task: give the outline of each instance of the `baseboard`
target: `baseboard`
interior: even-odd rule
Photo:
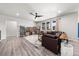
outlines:
[[[75,42],[79,42],[79,40],[75,38],[69,38],[69,41]]]

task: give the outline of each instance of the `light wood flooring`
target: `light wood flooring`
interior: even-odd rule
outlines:
[[[38,48],[31,44],[30,42],[23,38],[10,37],[6,39],[0,41],[0,56],[56,56],[56,55],[48,50],[41,46]]]

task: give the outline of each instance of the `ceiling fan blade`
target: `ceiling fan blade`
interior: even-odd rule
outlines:
[[[38,13],[32,14],[34,13],[30,12],[31,15],[35,16],[34,19],[36,19],[38,17],[43,17],[43,15],[38,15]]]
[[[34,16],[36,16],[32,13],[29,13]]]
[[[39,15],[36,17],[43,17],[43,15]]]

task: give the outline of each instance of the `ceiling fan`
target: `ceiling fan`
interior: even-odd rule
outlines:
[[[43,17],[43,15],[38,15],[38,13],[32,14],[34,13],[29,13],[34,16],[35,16],[35,20],[37,17]]]

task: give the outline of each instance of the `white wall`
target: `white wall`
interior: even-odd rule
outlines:
[[[52,22],[55,21],[56,21],[56,17],[53,17],[55,18],[51,18],[46,20],[41,21],[37,23],[38,24],[36,25],[41,27],[40,30],[43,31],[56,31],[54,30],[53,30],[53,26],[56,26],[57,27],[56,23],[58,22],[54,23]],[[50,30],[47,30],[47,24],[46,23],[49,22],[50,22]],[[42,22],[43,23],[45,23],[45,29],[46,30],[42,30]],[[57,31],[57,28],[56,29]]]
[[[6,39],[6,27],[5,22],[6,24],[6,19],[4,19],[4,16],[0,15],[0,25],[1,35],[1,39]]]
[[[16,34],[17,34],[17,36],[19,36],[19,26],[21,25],[21,26],[25,26],[25,27],[32,27],[35,26],[35,24],[33,20],[26,20],[26,19],[15,18],[10,16],[6,16],[6,15],[0,15],[0,30],[1,30],[1,39],[6,39],[7,36],[12,35],[14,36],[14,34],[11,34],[13,32],[11,31],[11,33],[8,33],[10,30],[9,28],[11,27],[11,30],[12,30],[12,26],[16,28],[15,25],[12,25],[12,23],[9,23],[8,25],[11,25],[8,29],[8,30],[6,28],[7,28],[7,23],[8,21],[16,21],[17,23],[18,28],[15,30],[16,31],[18,30],[18,32],[16,32],[16,34],[15,34],[16,37]],[[9,34],[9,35],[6,34]],[[14,32],[14,31],[13,31]],[[7,36],[6,36],[7,35]]]
[[[17,20],[18,24],[19,25],[27,27],[32,27],[36,26],[33,20],[22,20],[24,19],[20,20],[19,19]]]
[[[58,18],[57,17],[55,18],[49,19],[45,21],[42,21],[38,23],[38,26],[43,26],[41,24],[44,22],[46,22],[50,20],[51,20],[51,27],[52,25],[52,21],[54,20],[58,20],[57,26],[59,31],[62,31],[67,33],[69,40],[75,40],[76,39],[77,41],[77,23],[78,19],[78,15],[75,11],[75,13],[72,13],[61,16]],[[52,27],[51,28],[52,30]],[[42,30],[42,29],[41,28],[41,30]]]
[[[60,20],[59,21],[59,31],[63,31],[67,33],[68,37],[70,40],[77,39],[77,26],[78,14],[76,13],[71,13],[73,14],[69,14],[59,17],[62,19]]]

